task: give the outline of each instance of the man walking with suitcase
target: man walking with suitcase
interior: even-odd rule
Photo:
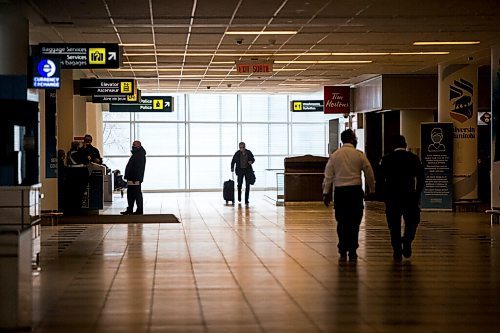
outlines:
[[[239,149],[234,155],[231,162],[231,172],[235,171],[237,176],[238,201],[241,202],[241,193],[242,189],[243,177],[245,180],[245,204],[248,205],[249,201],[250,183],[251,183],[250,179],[253,175],[252,164],[256,161],[251,151],[246,149],[246,146],[244,142],[239,142]]]

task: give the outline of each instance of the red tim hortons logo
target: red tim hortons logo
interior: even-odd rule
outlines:
[[[473,84],[466,80],[462,78],[458,80],[454,80],[453,84],[450,85],[449,100],[452,101],[452,108],[450,111],[450,116],[458,121],[462,123],[472,118],[473,114],[473,104],[472,100],[473,92]]]
[[[350,86],[324,86],[324,114],[345,114],[350,113]]]

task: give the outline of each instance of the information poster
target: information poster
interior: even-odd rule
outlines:
[[[425,210],[441,210],[452,211],[453,205],[453,123],[421,123],[421,158],[424,169],[425,183],[421,199],[421,208]]]
[[[500,142],[498,142],[500,123],[500,46],[497,46],[492,49],[491,66],[491,75],[492,83],[491,87],[492,91],[492,104],[491,113],[492,119],[491,134],[492,138],[491,159],[491,205],[492,209],[500,209]]]

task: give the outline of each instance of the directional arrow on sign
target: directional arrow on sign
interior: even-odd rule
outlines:
[[[116,52],[108,52],[108,60],[116,60]]]

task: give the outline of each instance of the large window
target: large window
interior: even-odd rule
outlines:
[[[118,169],[123,173],[130,154],[130,147],[133,140],[140,140],[147,152],[146,174],[143,186],[144,190],[206,190],[221,189],[223,181],[231,177],[230,162],[241,140],[246,142],[247,148],[252,151],[256,159],[254,166],[257,178],[255,188],[275,188],[276,180],[271,170],[283,168],[283,162],[285,157],[309,154],[323,156],[327,156],[328,120],[333,117],[319,113],[293,113],[288,110],[292,99],[313,100],[322,99],[322,94],[300,96],[280,95],[174,95],[174,113],[119,113],[103,112],[104,161],[113,170]]]

